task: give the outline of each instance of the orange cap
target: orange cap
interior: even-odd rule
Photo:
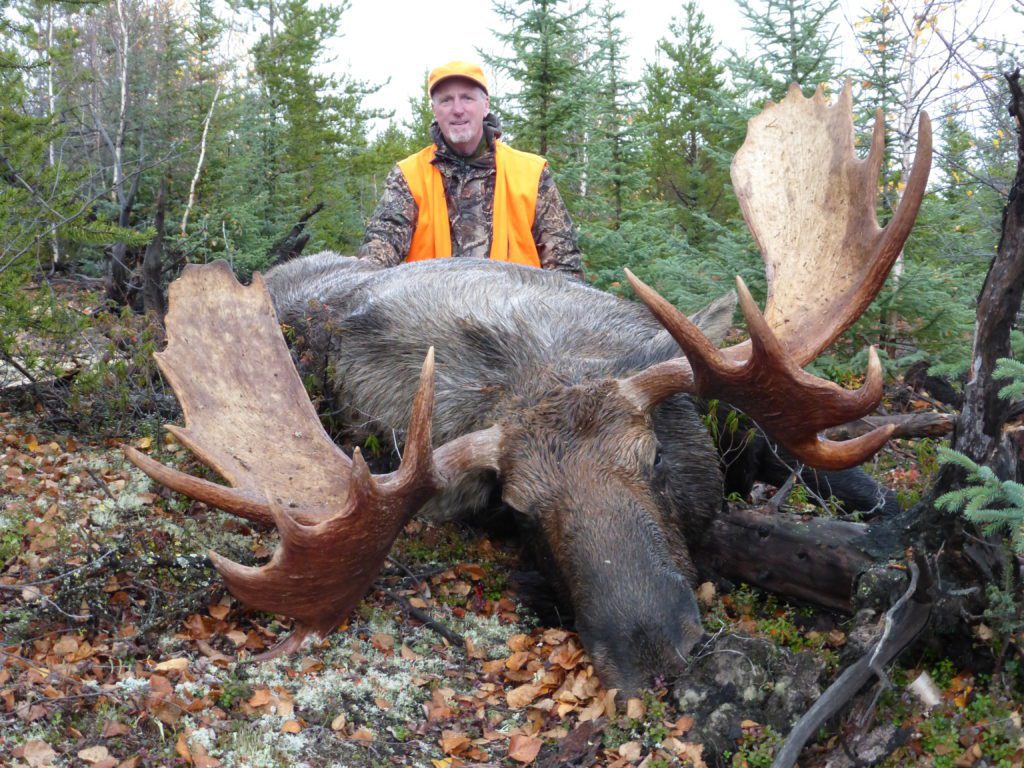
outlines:
[[[432,93],[435,87],[444,80],[455,77],[465,78],[474,82],[481,86],[485,92],[489,93],[488,83],[481,67],[475,63],[455,60],[442,65],[432,70],[428,77],[428,95]]]

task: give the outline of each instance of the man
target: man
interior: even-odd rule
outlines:
[[[582,279],[581,258],[571,220],[543,158],[516,150],[498,140],[501,134],[497,118],[489,113],[488,82],[479,65],[455,60],[433,70],[428,77],[428,91],[435,120],[430,127],[434,144],[398,163],[387,178],[382,199],[368,224],[358,256],[390,267],[406,261],[454,256],[504,260],[561,272]]]

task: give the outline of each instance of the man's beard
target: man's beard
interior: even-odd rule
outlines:
[[[454,126],[449,127],[449,134],[448,139],[451,144],[462,144],[471,141],[474,136],[474,127],[469,124],[464,125]]]

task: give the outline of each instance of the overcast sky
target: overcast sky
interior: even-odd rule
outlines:
[[[340,23],[342,37],[335,50],[335,66],[359,79],[379,84],[390,78],[390,82],[365,103],[368,107],[394,109],[398,118],[407,118],[409,98],[423,92],[426,71],[441,63],[460,58],[480,61],[478,50],[494,51],[497,44],[490,30],[504,27],[488,0],[352,0]],[[670,19],[682,15],[683,2],[653,2],[620,0],[619,5],[624,11],[621,29],[627,41],[631,76],[638,79],[645,62],[653,60],[658,39],[667,36]],[[1013,0],[954,0],[961,21],[986,14],[986,31],[993,37],[1007,36],[1009,40],[1024,41],[1024,15],[1012,12]],[[716,31],[716,40],[722,47],[745,51],[749,34],[743,29],[745,22],[734,0],[700,0],[701,9]],[[842,0],[836,21],[844,38],[851,40],[850,23],[864,15],[860,9],[869,4],[868,0]],[[844,58],[853,59],[856,48],[848,41],[844,48]],[[953,17],[948,10],[940,19]]]

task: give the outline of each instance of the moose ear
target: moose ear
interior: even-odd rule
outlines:
[[[733,325],[733,319],[738,299],[735,291],[730,291],[716,299],[690,316],[691,321],[714,346],[720,346]]]

